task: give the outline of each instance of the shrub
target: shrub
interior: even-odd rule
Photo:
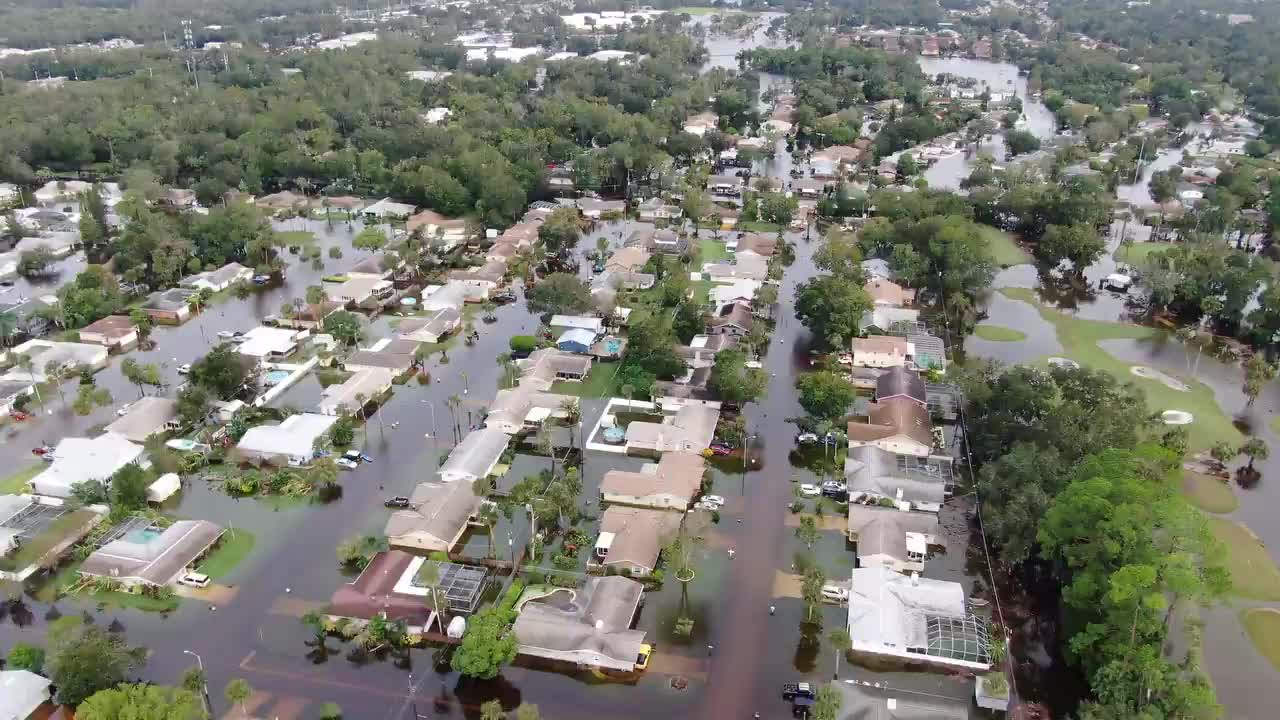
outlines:
[[[341,258],[343,255],[342,248],[335,246],[329,248],[328,255],[330,258],[337,259]]]
[[[553,559],[553,564],[556,568],[564,570],[571,570],[577,568],[577,562],[575,558],[571,556],[562,554],[558,554]]]
[[[534,336],[524,335],[518,335],[510,338],[509,345],[511,350],[517,352],[531,352],[537,348],[538,342]]]

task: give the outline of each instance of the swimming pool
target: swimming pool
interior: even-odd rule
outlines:
[[[286,380],[291,374],[291,372],[287,370],[274,369],[268,371],[265,375],[264,383],[268,386],[272,386],[280,383]]]
[[[615,355],[619,353],[621,349],[621,340],[614,338],[610,338],[605,341],[605,348],[607,353],[611,355]]]
[[[147,527],[130,531],[123,538],[126,542],[137,544],[148,544],[157,538],[161,535],[161,531],[152,527]]]

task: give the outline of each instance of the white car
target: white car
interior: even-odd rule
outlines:
[[[179,584],[191,587],[202,588],[206,587],[210,584],[211,580],[209,576],[199,573],[192,572],[185,575],[178,580]]]
[[[217,332],[217,337],[224,339],[230,339],[236,336],[235,332],[227,330]]]
[[[810,444],[817,443],[819,440],[818,436],[814,433],[810,432],[804,432],[797,435],[796,441],[801,444]]]
[[[348,470],[354,470],[358,468],[358,463],[344,457],[336,459],[335,464],[340,468]]]
[[[817,485],[809,484],[802,484],[799,486],[801,495],[805,497],[816,497],[821,494],[821,490]]]
[[[725,504],[725,500],[722,496],[714,495],[707,495],[702,498],[702,502],[711,505],[722,506]]]
[[[830,602],[839,603],[846,602],[849,598],[850,592],[848,589],[832,585],[824,585],[821,591],[822,600]]]
[[[121,406],[117,411],[117,415],[122,417],[126,415],[132,407],[133,403],[129,402]]]
[[[192,367],[192,365],[188,363],[179,366],[177,369],[178,374],[183,375],[190,374]]]

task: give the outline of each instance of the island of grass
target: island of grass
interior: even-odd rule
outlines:
[[[37,462],[7,477],[0,481],[0,495],[7,494],[24,494],[29,492],[29,482],[48,466],[43,463]]]
[[[256,542],[254,535],[244,529],[228,529],[220,538],[217,546],[211,550],[197,568],[197,572],[207,575],[214,581],[220,580],[230,574],[251,552]]]
[[[1133,266],[1141,265],[1151,253],[1166,250],[1171,247],[1168,243],[1150,242],[1121,244],[1112,255],[1116,261]]]
[[[997,342],[1018,342],[1026,339],[1026,334],[1017,330],[997,325],[985,324],[976,326],[974,333],[977,337],[985,340]]]
[[[1041,303],[1033,290],[1026,288],[1004,288],[999,291],[1009,298],[1032,304],[1044,319],[1053,325],[1063,350],[1058,355],[1072,360],[1083,366],[1108,372],[1123,382],[1134,382],[1144,393],[1149,408],[1154,414],[1169,410],[1178,410],[1191,413],[1195,419],[1187,428],[1190,434],[1191,450],[1205,449],[1220,441],[1237,447],[1244,438],[1219,406],[1212,389],[1192,378],[1183,378],[1190,389],[1186,392],[1175,391],[1162,382],[1133,375],[1130,365],[1109,354],[1098,345],[1100,341],[1118,339],[1145,339],[1159,336],[1166,331],[1154,328],[1115,322],[1103,322],[1083,319],[1066,314]],[[1038,362],[1047,366],[1047,356]]]
[[[1207,512],[1219,514],[1224,514],[1232,512],[1238,507],[1238,500],[1227,482],[1211,476],[1185,471],[1182,479],[1181,488],[1184,495],[1192,504]]]
[[[1262,601],[1280,601],[1280,571],[1270,557],[1264,545],[1248,528],[1236,522],[1222,518],[1210,517],[1209,521],[1212,532],[1227,548],[1226,564],[1231,576],[1233,594],[1239,597]]]
[[[1273,668],[1280,672],[1280,611],[1272,608],[1251,608],[1243,611],[1240,616],[1242,624],[1258,652],[1269,661]]]

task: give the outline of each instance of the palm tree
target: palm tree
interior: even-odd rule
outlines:
[[[307,288],[305,292],[305,300],[311,307],[312,316],[314,320],[319,321],[321,316],[321,305],[326,298],[326,294],[322,286],[318,285],[314,285]]]
[[[432,601],[432,609],[436,612],[442,633],[445,626],[444,620],[445,608],[440,607],[438,593],[440,580],[439,569],[439,563],[429,560],[421,566],[417,579],[425,585],[431,595]]]
[[[253,690],[246,680],[238,678],[229,682],[224,691],[224,694],[228,702],[239,705],[242,717],[248,718],[247,712],[244,703],[252,694]]]
[[[621,388],[622,393],[627,398],[629,406],[630,405],[634,391],[634,387],[629,384],[624,384]]]
[[[846,628],[841,627],[832,631],[828,636],[828,638],[836,652],[834,678],[838,679],[840,666],[840,657],[851,649],[851,638],[850,634]]]
[[[11,312],[4,312],[0,314],[0,346],[9,347],[17,329],[17,319]]]
[[[512,387],[515,383],[515,375],[514,377],[515,365],[511,352],[502,352],[497,357],[498,363],[503,370],[503,388]]]
[[[461,428],[458,421],[457,411],[461,404],[461,399],[456,393],[447,397],[446,404],[450,412],[453,425],[454,444],[461,442]]]
[[[495,505],[486,503],[482,505],[478,517],[479,521],[485,528],[489,537],[488,549],[490,558],[495,558],[495,548],[494,529],[498,521],[498,511]]]
[[[565,415],[564,419],[570,430],[570,449],[576,449],[574,434],[574,430],[581,420],[581,415],[578,400],[573,398],[569,398],[561,402],[559,409]]]
[[[549,434],[544,430],[537,433],[536,444],[539,452],[545,454],[550,457],[551,463],[551,476],[555,477],[556,464],[555,450]]]
[[[50,360],[45,363],[44,372],[46,376],[58,392],[60,400],[65,405],[65,399],[63,395],[59,364],[57,360]]]
[[[31,380],[38,403],[43,407],[43,401],[39,389],[39,385],[36,377],[34,373],[34,361],[28,354],[19,354],[16,359],[19,366],[28,372]]]
[[[1256,437],[1251,437],[1240,447],[1240,453],[1248,456],[1250,460],[1246,469],[1253,472],[1255,460],[1260,459],[1265,461],[1269,456],[1269,447],[1264,441]]]
[[[504,720],[505,713],[499,700],[495,699],[484,702],[481,706],[481,720]]]

